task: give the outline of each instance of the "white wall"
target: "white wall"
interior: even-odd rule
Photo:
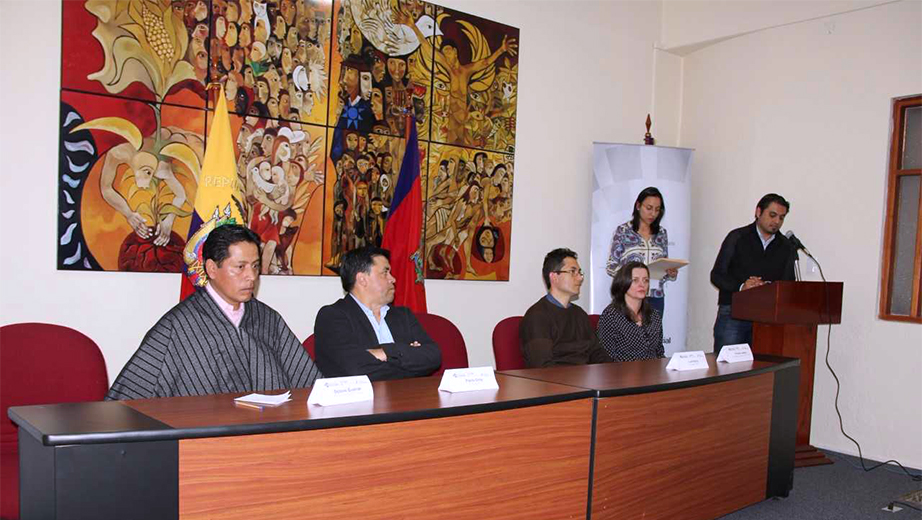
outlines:
[[[516,170],[510,282],[427,281],[429,311],[451,318],[463,332],[472,366],[492,364],[491,333],[495,323],[505,316],[520,314],[544,293],[539,271],[545,252],[562,244],[588,256],[591,141],[641,142],[652,95],[653,43],[659,38],[660,2],[469,1],[452,0],[439,4],[521,28]],[[179,275],[55,271],[56,205],[61,7],[59,1],[0,0],[0,49],[29,49],[28,56],[1,52],[0,165],[0,273],[0,324],[25,321],[48,321],[74,327],[92,337],[102,348],[112,380],[133,352],[149,327],[178,300]],[[258,297],[280,311],[299,338],[311,333],[318,308],[342,296],[338,279],[311,277],[264,277]]]
[[[760,0],[683,0],[679,1],[671,0],[663,3],[661,47],[680,54],[692,52],[704,44],[768,28],[866,8],[898,0],[802,0],[798,1]]]
[[[847,432],[861,441],[865,456],[878,460],[894,458],[918,468],[922,465],[922,326],[877,320],[879,276],[886,183],[891,98],[922,92],[922,37],[918,31],[922,3],[911,0],[764,31],[720,43],[685,56],[680,145],[697,149],[693,162],[692,223],[693,249],[691,259],[689,348],[711,350],[717,291],[707,279],[721,241],[730,229],[751,222],[756,201],[765,193],[775,191],[788,198],[793,206],[784,228],[794,230],[820,260],[828,278],[845,282],[842,324],[833,328],[830,360],[842,382],[840,405]],[[826,328],[821,326],[815,382],[812,441],[815,446],[857,454],[855,447],[841,435],[833,406],[836,384],[823,362]]]

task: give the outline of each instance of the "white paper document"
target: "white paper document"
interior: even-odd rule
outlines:
[[[666,276],[666,270],[671,269],[679,269],[689,264],[688,260],[667,258],[660,258],[648,264],[649,274],[650,281],[656,280],[660,280]]]
[[[674,353],[666,367],[667,370],[674,370],[683,371],[688,370],[707,369],[709,365],[703,351],[688,351],[686,352],[678,352]]]
[[[270,395],[253,393],[236,398],[235,401],[245,403],[255,404],[263,406],[277,406],[291,400],[290,396],[291,392],[287,390],[284,394]]]
[[[741,344],[727,345],[723,346],[717,359],[717,362],[736,363],[736,362],[753,361],[753,356],[751,351],[750,344]]]
[[[459,369],[449,369],[444,371],[438,390],[452,393],[482,390],[498,390],[498,386],[492,365],[491,366],[478,367]]]

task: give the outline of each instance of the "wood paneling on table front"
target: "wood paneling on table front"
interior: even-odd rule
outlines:
[[[542,518],[584,518],[586,511],[592,400],[583,400],[468,416],[449,417],[415,422],[224,438],[180,440],[179,502],[181,519],[218,518],[225,519],[280,518],[370,519],[417,518],[534,518],[537,510]]]
[[[593,519],[707,519],[719,517],[765,498],[773,382],[772,373],[715,384],[660,392],[599,399],[596,435],[592,514]]]

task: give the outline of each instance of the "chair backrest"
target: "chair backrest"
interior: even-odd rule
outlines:
[[[442,364],[433,375],[440,376],[446,369],[463,368],[468,368],[469,364],[466,346],[462,335],[456,326],[449,320],[439,315],[424,313],[415,313],[416,317],[426,332],[440,347],[442,358]]]
[[[597,330],[600,316],[599,314],[589,314],[590,323],[591,323],[593,330]]]
[[[523,316],[514,316],[503,319],[495,326],[492,336],[492,343],[495,361],[497,370],[509,370],[525,368],[525,362],[521,350],[519,332],[519,326]]]
[[[311,334],[302,342],[303,346],[308,353],[312,360],[316,361],[315,352],[315,338],[313,334]]]
[[[40,323],[20,323],[0,327],[0,408],[2,412],[0,419],[0,448],[3,452],[0,518],[19,518],[18,487],[18,440],[17,427],[8,419],[7,411],[10,406],[16,406],[102,400],[109,388],[105,361],[96,343],[82,333],[64,326]]]

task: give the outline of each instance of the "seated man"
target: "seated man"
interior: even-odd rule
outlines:
[[[318,365],[327,377],[366,375],[373,381],[431,375],[441,365],[441,353],[438,345],[431,340],[412,312],[407,307],[389,307],[394,298],[395,278],[390,274],[389,251],[380,248],[369,246],[351,250],[342,257],[340,275],[343,288],[348,294],[333,304],[321,307],[315,322],[315,352]]]
[[[594,329],[586,312],[572,302],[579,294],[584,277],[577,260],[577,253],[565,248],[559,248],[550,252],[545,257],[542,272],[548,294],[529,308],[521,322],[519,332],[522,350],[526,365],[530,368],[611,362],[611,358],[600,346]]]
[[[106,396],[107,400],[130,399],[276,390],[311,386],[320,373],[298,340],[278,313],[252,296],[260,274],[259,238],[250,230],[238,225],[222,225],[210,232],[201,250],[209,284],[174,307],[156,323],[144,338],[140,347],[122,370]]]

